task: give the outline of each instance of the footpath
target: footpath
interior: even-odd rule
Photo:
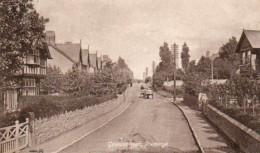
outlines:
[[[240,151],[238,150],[234,150],[234,148],[232,148],[230,143],[226,140],[224,138],[216,129],[206,118],[202,113],[201,111],[195,110],[182,103],[183,99],[182,98],[178,98],[175,102],[176,106],[178,106],[183,112],[187,118],[190,125],[193,131],[196,136],[197,141],[198,141],[203,152],[208,153],[240,153]],[[159,91],[158,94],[164,97],[170,101],[174,100],[172,99],[172,94],[163,91]]]
[[[134,87],[128,89],[127,93],[125,95],[125,101],[116,108],[110,112],[99,117],[77,128],[68,131],[63,133],[60,135],[38,145],[31,147],[26,148],[23,150],[21,150],[21,153],[27,153],[31,152],[31,153],[35,152],[39,152],[41,151],[45,153],[57,153],[69,146],[79,141],[83,138],[102,127],[110,121],[117,117],[118,116],[122,113],[129,107],[131,103],[131,99],[134,89]]]
[[[230,147],[231,143],[230,145],[223,137],[220,133],[218,133],[216,129],[209,122],[203,115],[201,111],[191,109],[191,108],[184,104],[183,104],[181,100],[177,100],[175,103],[184,113],[186,116],[191,127],[195,134],[200,145],[205,153],[235,153],[240,152]]]

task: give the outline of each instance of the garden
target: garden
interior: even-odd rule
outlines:
[[[5,127],[14,124],[15,120],[22,122],[29,116],[29,112],[34,112],[36,119],[49,117],[71,111],[79,110],[89,106],[93,106],[116,98],[118,94],[122,94],[126,89],[130,82],[132,82],[133,77],[133,73],[128,67],[122,58],[119,58],[117,62],[115,63],[110,62],[106,64],[104,68],[98,72],[94,74],[90,74],[78,71],[77,69],[73,69],[63,75],[58,68],[53,66],[49,66],[46,78],[41,81],[41,88],[45,91],[46,95],[31,96],[19,96],[18,101],[18,109],[16,112],[4,113],[0,113],[0,127]]]
[[[237,75],[223,84],[212,84],[207,86],[204,91],[208,96],[209,100],[209,104],[210,104],[217,108],[221,111],[226,114],[248,127],[259,133],[260,133],[260,100],[259,102],[260,96],[260,83],[258,79],[252,78]]]

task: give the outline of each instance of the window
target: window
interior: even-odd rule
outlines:
[[[24,79],[24,86],[27,87],[35,87],[35,79]]]
[[[32,55],[27,55],[27,64],[34,64],[34,56]]]
[[[45,67],[46,65],[46,60],[44,59],[40,59],[40,66]]]
[[[34,58],[35,62],[35,64],[40,64],[40,60],[39,56],[35,56],[35,60]]]

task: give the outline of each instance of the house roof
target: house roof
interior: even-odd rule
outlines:
[[[49,50],[53,50],[50,48],[52,48],[61,54],[75,64],[76,63],[78,62],[76,61],[67,54],[62,50],[55,45],[49,42],[48,41],[48,46]]]
[[[88,67],[90,62],[89,55],[89,50],[87,49],[82,49],[82,61],[84,65],[88,65]]]
[[[97,54],[89,54],[90,62],[90,66],[94,68],[98,67],[97,66]]]
[[[243,32],[241,36],[235,51],[238,52],[241,45],[243,39],[245,39],[245,37],[246,37],[250,44],[253,49],[260,49],[260,31],[258,30],[243,30]]]
[[[73,59],[74,62],[79,62],[80,48],[80,44],[78,43],[79,44],[75,43],[76,44],[69,42],[65,42],[67,43],[57,44],[55,46],[68,56]]]
[[[254,48],[260,48],[260,31],[252,30],[244,30],[244,32],[250,43],[253,49]]]
[[[214,54],[209,57],[211,61],[212,60],[213,60],[217,58],[218,56],[219,58],[219,53],[216,53]]]

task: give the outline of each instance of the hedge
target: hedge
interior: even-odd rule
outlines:
[[[78,98],[73,96],[53,96],[49,95],[39,96],[23,96],[19,98],[19,105],[20,111],[18,112],[3,114],[0,115],[0,127],[4,127],[9,126],[14,124],[15,120],[19,120],[20,122],[24,122],[27,117],[29,117],[29,112],[34,112],[36,118],[41,118],[48,117],[59,114],[64,113],[67,111],[73,111],[79,109],[83,109],[84,107],[91,106],[102,103],[106,101],[111,100],[117,97],[116,93],[111,95],[107,95],[99,96],[95,95],[91,96],[79,97]]]
[[[260,134],[260,121],[254,116],[250,114],[246,113],[242,111],[238,108],[227,108],[222,106],[214,101],[212,100],[208,103],[215,107],[219,110],[226,114],[232,118],[243,124],[248,127],[252,129],[258,133]]]

